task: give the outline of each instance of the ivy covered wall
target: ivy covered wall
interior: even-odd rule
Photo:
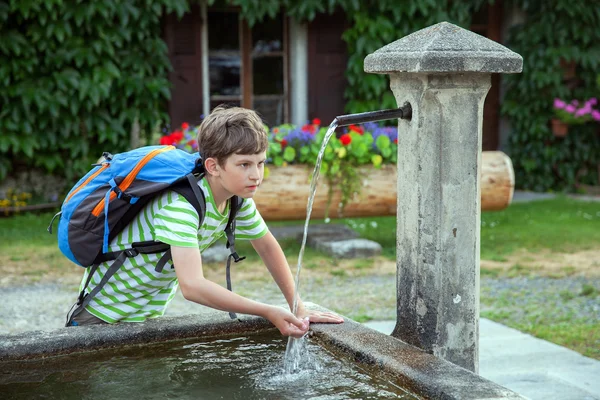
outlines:
[[[142,129],[148,131],[159,121],[167,118],[165,105],[169,97],[169,85],[167,74],[170,67],[166,46],[161,35],[161,17],[172,12],[182,15],[188,7],[187,0],[139,0],[134,2],[115,0],[87,1],[47,0],[25,1],[11,0],[0,3],[0,182],[12,170],[21,166],[38,167],[42,170],[69,177],[77,176],[88,169],[91,161],[104,151],[123,151],[129,147],[131,129],[136,117]]]
[[[91,159],[104,150],[120,151],[127,149],[132,126],[137,117],[143,132],[148,132],[160,122],[167,122],[166,106],[169,96],[168,72],[171,68],[161,30],[161,20],[169,13],[184,14],[192,0],[139,0],[132,2],[113,0],[86,1],[42,0],[26,2],[11,0],[0,3],[0,181],[18,165],[36,166],[52,173],[74,177],[87,169]],[[597,124],[574,125],[566,138],[553,138],[549,127],[554,97],[582,99],[597,96],[599,91],[595,82],[600,61],[600,29],[600,7],[593,2],[575,2],[568,0],[504,0],[505,9],[515,6],[524,10],[527,23],[514,26],[510,31],[507,45],[524,57],[524,73],[503,77],[506,87],[502,110],[510,123],[509,152],[515,166],[517,187],[539,191],[554,190],[574,190],[581,184],[598,185],[600,141]],[[441,21],[448,21],[468,29],[472,15],[489,0],[267,0],[208,0],[209,5],[220,3],[239,7],[244,18],[254,25],[265,18],[274,18],[280,10],[299,21],[311,21],[317,14],[343,10],[351,27],[342,35],[348,46],[349,61],[345,72],[349,83],[346,93],[348,113],[396,106],[386,76],[363,73],[363,60],[367,54],[414,31]],[[565,83],[559,63],[560,57],[577,63],[577,79]]]
[[[565,0],[512,0],[524,13],[524,20],[510,29],[507,46],[524,57],[523,74],[505,76],[504,81],[507,87],[501,112],[510,120],[509,153],[514,166],[516,182],[519,188],[537,191],[574,191],[582,189],[584,185],[598,185],[600,172],[600,122],[593,121],[580,125],[570,125],[568,135],[564,137],[554,137],[549,123],[553,115],[553,99],[560,98],[569,102],[573,100],[583,101],[592,98],[600,98],[600,83],[596,81],[600,76],[600,3]],[[564,65],[574,61],[576,67],[575,76],[571,78],[567,77],[561,63],[561,58]]]

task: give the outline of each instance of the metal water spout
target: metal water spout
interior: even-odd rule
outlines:
[[[404,103],[403,106],[396,109],[390,109],[359,113],[343,115],[335,117],[333,123],[336,123],[336,126],[346,126],[356,124],[362,124],[368,122],[373,122],[394,119],[402,119],[411,120],[412,116],[412,106],[408,103]]]

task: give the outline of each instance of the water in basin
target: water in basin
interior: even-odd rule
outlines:
[[[307,339],[307,355],[311,359],[303,363],[303,370],[290,374],[283,373],[285,346],[280,336],[264,335],[188,340],[84,353],[27,361],[15,361],[0,363],[0,391],[2,399],[169,399],[308,399],[417,399],[413,395],[375,375],[371,374],[346,360],[336,358],[324,348]]]

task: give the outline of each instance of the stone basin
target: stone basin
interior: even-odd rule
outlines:
[[[345,323],[339,325],[311,324],[311,340],[343,359],[349,360],[370,373],[424,398],[441,399],[519,399],[523,397],[468,370],[436,357],[404,342],[366,327],[345,317]],[[71,328],[64,328],[49,332],[35,331],[12,335],[0,335],[0,373],[9,361],[41,359],[54,356],[99,350],[130,347],[190,338],[241,336],[275,329],[270,322],[259,317],[241,316],[239,320],[231,321],[225,312],[216,312],[208,314],[158,318],[142,323],[129,323]],[[307,304],[311,309],[328,310],[313,304]]]

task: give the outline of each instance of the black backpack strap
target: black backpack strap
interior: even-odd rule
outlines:
[[[244,257],[240,259],[235,250],[235,239],[236,217],[238,212],[241,208],[243,203],[243,199],[237,196],[233,196],[230,200],[230,211],[228,220],[227,224],[225,228],[225,232],[227,240],[226,246],[230,251],[236,263],[246,258]]]
[[[186,178],[179,183],[175,185],[170,189],[181,195],[194,207],[198,214],[199,218],[199,227],[201,227],[203,222],[206,211],[206,202],[204,194],[198,185],[198,181],[203,178],[203,174],[197,176],[191,173],[186,176]]]
[[[168,261],[172,259],[171,253],[171,249],[169,245],[168,246],[167,244],[168,248],[161,258],[160,258],[155,267],[155,271],[159,273],[161,273],[164,268],[164,267]]]
[[[206,211],[206,204],[204,195],[198,185],[198,181],[205,175],[201,174],[197,175],[193,173],[189,173],[185,178],[171,187],[170,189],[184,197],[194,208],[197,211],[199,219],[199,227],[202,225]],[[168,261],[172,259],[171,254],[170,246],[166,244],[158,242],[161,251],[154,251],[159,252],[165,251],[165,253],[159,260],[155,267],[155,271],[161,273]]]
[[[227,259],[226,268],[226,281],[228,290],[232,291],[231,278],[230,274],[231,260],[233,258],[235,263],[239,262],[245,259],[247,257],[240,257],[235,250],[235,231],[236,221],[235,219],[238,212],[241,208],[243,203],[243,198],[234,195],[230,200],[230,212],[228,221],[225,230],[225,232],[227,239],[226,247],[230,250],[230,254]],[[233,312],[229,312],[230,319],[236,319],[237,315]]]
[[[167,251],[161,258],[158,263],[162,268],[170,258],[170,245],[161,242],[149,241],[131,243],[133,248],[122,251],[100,254],[95,261],[97,262],[90,267],[90,271],[86,281],[77,301],[73,306],[67,316],[67,321],[65,326],[69,326],[73,325],[73,318],[80,314],[85,308],[91,300],[103,287],[108,281],[118,270],[123,264],[127,258],[134,257],[140,254],[152,254]],[[87,288],[100,263],[109,261],[114,260],[100,282],[90,293],[86,293]],[[164,257],[168,254],[167,258]]]
[[[135,249],[129,249],[121,252],[106,272],[100,282],[91,292],[86,294],[86,289],[90,282],[93,275],[96,271],[99,265],[100,264],[95,264],[91,267],[88,277],[75,305],[71,309],[71,310],[67,315],[66,327],[77,325],[77,323],[73,321],[73,318],[80,314],[90,302],[92,298],[96,295],[123,264],[128,257],[135,257],[139,252]]]

